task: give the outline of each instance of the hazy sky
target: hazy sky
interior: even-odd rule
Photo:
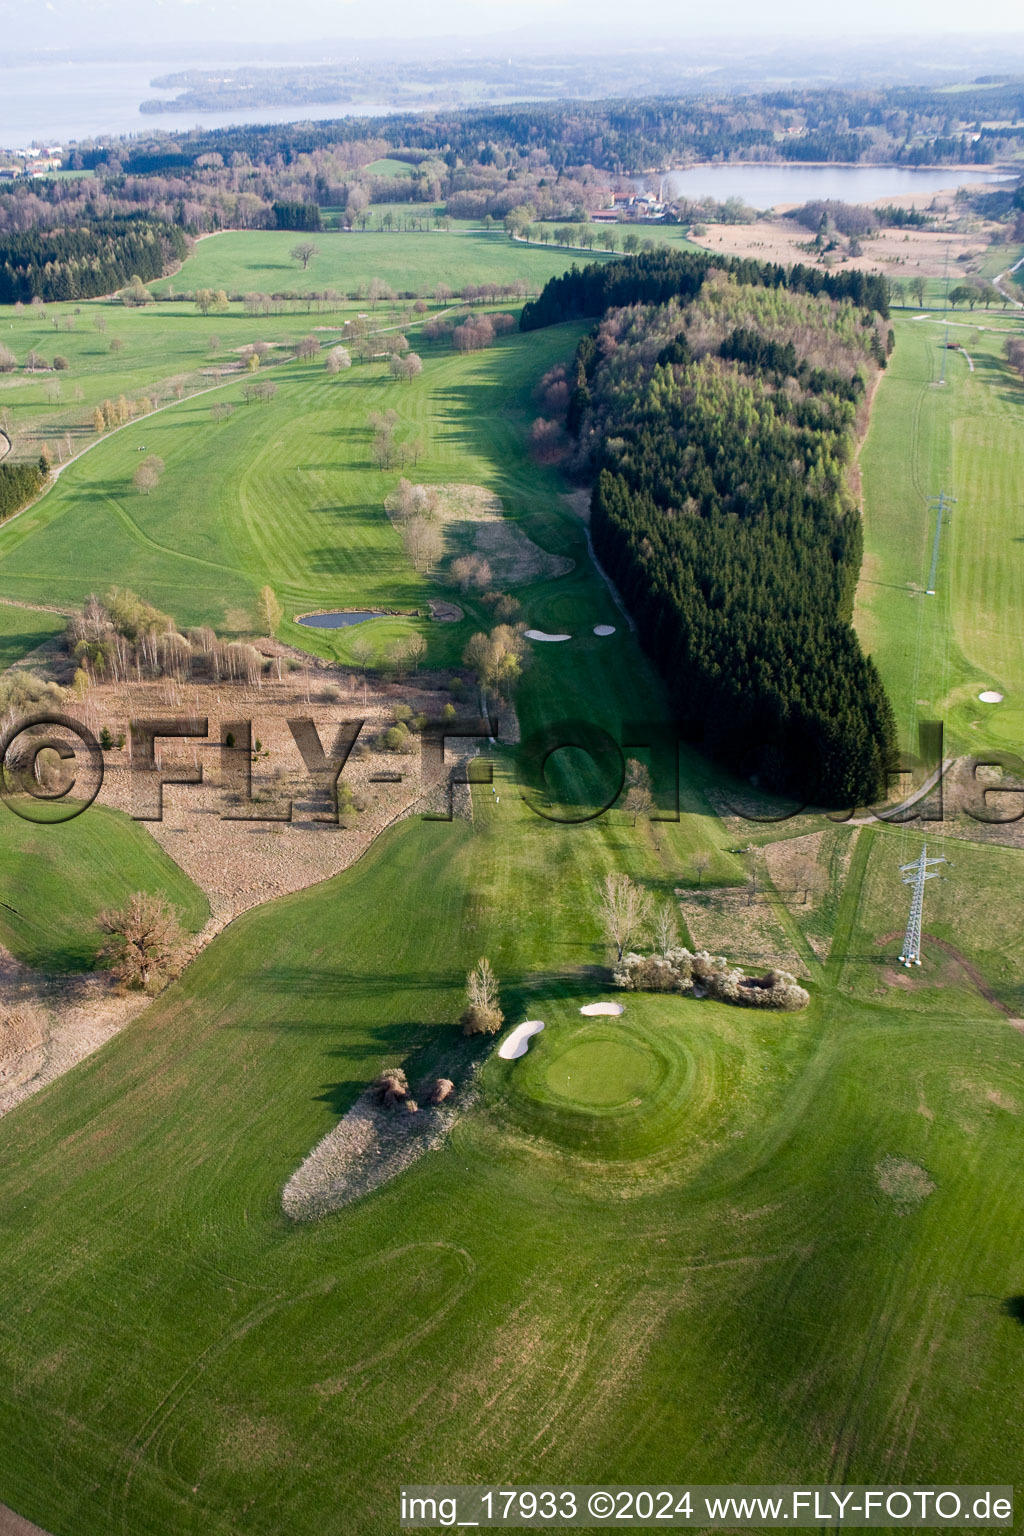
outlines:
[[[861,38],[869,34],[1024,33],[1023,0],[988,0],[966,10],[961,0],[857,0],[855,5],[808,0],[732,0],[728,5],[711,5],[701,0],[511,0],[365,0],[209,0],[0,0],[0,32],[4,51],[31,49],[63,51],[69,47],[180,43],[399,37],[515,33],[524,28],[534,46],[556,33],[561,46],[574,38],[582,45],[595,42],[595,33],[624,42],[660,37],[675,44],[689,37],[722,37],[726,27],[732,43],[757,36],[833,37],[850,32]]]

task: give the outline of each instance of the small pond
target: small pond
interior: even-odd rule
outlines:
[[[315,628],[336,629],[350,626],[364,621],[387,616],[385,611],[374,611],[356,610],[354,611],[338,611],[306,615],[298,618],[297,622],[302,625]]]

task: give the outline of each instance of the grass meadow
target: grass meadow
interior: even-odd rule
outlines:
[[[751,864],[736,846],[766,831],[731,832],[711,806],[723,777],[687,747],[680,752],[680,821],[632,823],[621,809],[574,827],[538,816],[519,792],[512,750],[494,746],[495,785],[475,787],[473,823],[403,820],[340,877],[241,916],[128,1030],[0,1122],[0,1499],[58,1536],[308,1536],[393,1533],[403,1482],[674,1482],[947,1483],[1004,1482],[1024,1455],[1020,1415],[1024,1038],[980,991],[972,967],[1014,1012],[1023,987],[1017,852],[949,842],[950,881],[931,886],[928,926],[956,948],[909,976],[892,967],[906,906],[897,866],[918,852],[919,832],[862,828],[835,902],[832,947],[820,958],[801,942],[811,1007],[792,1016],[630,993],[621,1020],[581,1019],[579,1006],[605,996],[607,953],[593,909],[604,873],[625,870],[664,898],[693,881],[693,854],[710,853],[704,884],[742,884]],[[581,717],[632,743],[665,721],[665,694],[588,557],[583,527],[556,475],[525,454],[534,382],[580,335],[572,326],[509,339],[468,357],[426,348],[420,378],[399,386],[370,364],[331,380],[317,363],[274,365],[275,401],[245,407],[232,380],[218,390],[237,410],[217,424],[205,399],[187,399],[98,443],[32,510],[0,531],[0,594],[67,603],[124,583],[186,622],[245,632],[257,588],[270,581],[287,609],[374,604],[421,609],[444,589],[410,570],[380,503],[397,478],[371,466],[366,413],[390,406],[427,445],[414,478],[484,484],[539,545],[576,562],[567,575],[518,590],[529,624],[574,638],[535,647],[516,702],[524,734]],[[998,361],[999,336],[980,336],[975,374],[949,353],[945,391],[931,390],[939,327],[902,320],[863,456],[867,555],[858,621],[899,706],[959,704],[956,688],[1011,684],[1018,389]],[[385,1064],[403,1064],[413,1082],[456,1052],[464,972],[485,953],[501,978],[507,1021],[546,1020],[521,1061],[488,1058],[450,1139],[391,1183],[318,1224],[294,1226],[280,1212],[288,1176]],[[33,953],[55,968],[89,964],[92,913],[125,886],[165,885],[199,925],[204,904],[138,827],[94,810],[69,825],[29,830],[0,806],[0,866],[38,926],[54,902],[62,915]],[[933,606],[914,594],[931,546],[923,499],[947,473],[959,498]],[[453,661],[484,616],[470,604],[462,625],[393,618],[365,626],[379,644],[403,625],[422,624],[434,661]],[[168,466],[152,497],[127,489],[140,440]],[[285,618],[281,638],[345,660],[352,637],[300,629]],[[32,942],[0,908],[0,940],[27,956]],[[196,263],[232,249],[227,236],[201,244]],[[556,763],[552,788],[581,779],[572,764]],[[140,339],[161,316],[127,316]],[[182,336],[212,325],[181,313]]]
[[[945,384],[940,385],[945,327],[931,320],[897,320],[897,347],[875,400],[870,431],[862,452],[865,554],[855,622],[879,666],[908,746],[916,739],[916,725],[927,718],[945,721],[949,748],[968,752],[980,747],[1015,748],[1024,744],[1024,668],[1018,634],[1024,595],[1024,436],[1024,383],[1009,370],[1002,353],[1007,333],[1022,335],[1022,322],[1012,317],[949,329],[950,339],[960,342],[975,366],[972,373],[963,352],[945,352]],[[937,520],[928,500],[943,489],[956,499],[941,532],[935,596],[926,596]],[[986,689],[1004,693],[1004,703],[986,707],[977,698]]]
[[[30,609],[11,604],[1,603],[0,608],[0,672],[5,670],[37,647],[51,639],[63,630],[65,621],[60,615]]]
[[[149,1533],[393,1531],[400,1482],[668,1479],[682,1459],[694,1480],[890,1481],[1000,1479],[1022,1454],[1012,1362],[1024,1345],[1010,1302],[1021,1288],[1015,1170],[1022,1150],[1019,1035],[955,975],[924,995],[853,996],[822,970],[808,1014],[768,1017],[716,1004],[630,996],[622,1022],[580,1021],[578,1006],[602,994],[589,973],[604,952],[588,908],[596,879],[611,864],[653,874],[647,841],[618,823],[571,830],[534,818],[499,772],[500,797],[473,826],[408,821],[379,842],[354,871],[235,922],[131,1030],[0,1124],[4,1391],[5,1499],[52,1531]],[[483,951],[495,960],[511,1017],[544,1017],[548,1026],[521,1063],[487,1062],[477,1100],[447,1143],[379,1193],[312,1227],[290,1227],[277,1204],[286,1177],[385,1061],[419,1075],[451,1041],[463,970]],[[871,870],[854,864],[836,931],[856,941],[878,914]],[[844,943],[829,965],[844,976]]]
[[[206,286],[231,292],[307,292],[333,288],[346,293],[365,290],[372,278],[380,278],[398,291],[429,294],[442,283],[457,291],[468,283],[526,281],[531,292],[538,292],[546,280],[571,264],[572,252],[509,241],[503,230],[454,224],[450,230],[378,231],[326,231],[307,236],[285,231],[229,231],[198,240],[193,253],[174,276],[148,285],[154,293],[191,293]],[[305,270],[289,253],[304,238],[319,248]]]
[[[20,819],[5,804],[0,810],[0,865],[3,869],[0,942],[25,964],[54,974],[92,969],[102,938],[95,926],[97,914],[107,908],[118,908],[136,890],[162,895],[177,908],[184,928],[197,933],[210,914],[206,898],[142,827],[124,814],[98,806],[61,825],[38,825]]]

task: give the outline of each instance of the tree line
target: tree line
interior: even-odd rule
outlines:
[[[5,235],[0,242],[0,303],[26,302],[34,298],[55,301],[97,297],[115,291],[136,276],[145,281],[161,277],[169,263],[183,260],[188,250],[180,228],[144,217],[128,215],[52,229],[37,229]]]
[[[609,290],[620,302],[577,347],[573,384],[564,403],[566,429],[576,444],[576,467],[593,477],[592,532],[595,550],[634,617],[642,643],[665,677],[683,732],[724,763],[765,787],[844,807],[873,803],[883,796],[895,758],[895,723],[885,691],[850,622],[862,553],[861,521],[847,484],[870,375],[884,362],[890,339],[883,315],[825,287],[804,289],[799,268],[794,282],[754,283],[728,264],[697,273],[686,257],[681,295],[648,299],[661,277],[668,282],[679,257],[637,259],[633,300],[623,307],[622,263]]]
[[[672,299],[685,300],[696,296],[710,271],[717,270],[731,274],[738,282],[845,300],[888,319],[889,311],[889,288],[886,278],[856,270],[828,272],[802,265],[790,266],[700,252],[654,250],[612,263],[594,263],[581,268],[575,263],[565,274],[549,279],[537,299],[523,306],[519,327],[526,332],[568,320],[600,317],[610,308],[634,303],[660,304]]]
[[[42,487],[47,477],[42,462],[29,463],[0,463],[0,521],[6,519],[28,503]]]

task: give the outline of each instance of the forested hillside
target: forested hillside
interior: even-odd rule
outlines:
[[[593,263],[582,268],[575,264],[562,276],[550,279],[537,299],[524,306],[519,324],[524,332],[567,320],[601,316],[611,306],[633,303],[659,303],[672,298],[684,299],[696,295],[710,269],[718,269],[732,274],[740,284],[779,288],[847,300],[887,318],[889,313],[888,284],[884,277],[855,270],[832,273],[801,265],[790,267],[699,252],[675,252],[663,250],[634,256],[614,264]]]
[[[568,398],[567,427],[578,440],[578,463],[594,477],[592,526],[595,548],[636,619],[642,641],[669,681],[683,731],[727,764],[771,786],[837,805],[865,804],[880,798],[896,754],[894,718],[874,665],[863,653],[850,621],[862,550],[861,522],[846,477],[866,415],[867,387],[886,357],[890,337],[883,317],[844,298],[769,281],[767,268],[758,284],[710,264],[696,294],[688,272],[682,298],[610,308],[577,352],[575,386]],[[652,285],[656,258],[649,258],[636,287]],[[564,294],[564,278],[548,286]]]
[[[25,302],[37,297],[49,301],[97,297],[121,287],[135,275],[146,281],[162,276],[169,262],[184,260],[187,248],[182,229],[141,216],[98,218],[91,223],[6,234],[0,242],[0,303]]]

